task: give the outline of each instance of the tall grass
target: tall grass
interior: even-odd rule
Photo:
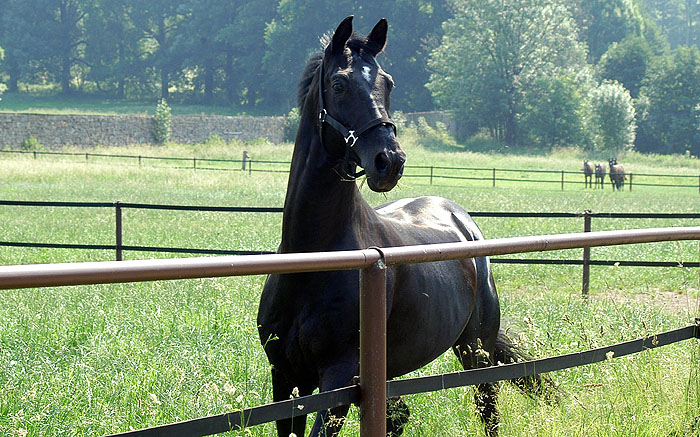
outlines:
[[[270,402],[269,366],[257,338],[255,316],[264,276],[2,291],[0,310],[0,435],[101,435],[221,413]],[[580,299],[581,270],[577,267],[492,265],[501,300],[504,324],[526,350],[538,357],[578,351],[683,326],[697,316],[700,279],[697,269],[609,267],[592,267],[591,298]],[[560,403],[553,405],[526,397],[505,383],[498,403],[503,414],[502,435],[698,435],[700,392],[697,340],[551,375],[563,390]],[[3,155],[0,165],[0,199],[23,200],[105,201],[238,206],[282,206],[288,174],[210,171],[95,161],[32,159]],[[373,206],[397,198],[429,194],[452,198],[471,211],[658,212],[699,212],[697,190],[646,187],[619,193],[552,186],[435,183],[406,177],[390,194],[376,194],[362,186],[362,192]],[[125,210],[123,243],[139,245],[274,250],[279,240],[281,215]],[[114,211],[0,206],[0,240],[109,244],[113,243]],[[405,436],[483,435],[474,409],[470,387],[407,397],[412,412]],[[577,151],[558,151],[542,161],[541,157],[478,153],[451,147],[422,147],[420,138],[407,131],[401,139],[410,163],[521,168],[555,165],[578,170],[582,154]],[[108,153],[219,157],[237,159],[245,149],[256,159],[290,160],[292,145],[246,144],[213,141],[202,145],[99,149]],[[478,219],[486,238],[581,231],[581,219]],[[593,249],[594,259],[700,260],[698,242],[649,244]],[[111,252],[0,248],[0,264],[105,260],[114,259]],[[697,221],[594,219],[594,230],[697,225]],[[656,167],[660,173],[693,169],[695,162],[658,161],[632,154],[625,158],[635,168]],[[412,375],[422,375],[458,370],[457,361],[448,353]],[[268,436],[275,432],[270,423],[230,434]],[[358,435],[359,424],[354,408],[342,435]],[[581,250],[543,254],[547,257],[581,257]],[[126,252],[126,259],[161,257],[166,255]]]

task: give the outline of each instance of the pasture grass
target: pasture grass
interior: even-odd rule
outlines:
[[[101,435],[217,414],[270,402],[269,366],[257,338],[255,316],[264,276],[242,277],[2,291],[0,310],[0,435]],[[700,279],[697,269],[610,267],[591,267],[591,297],[580,299],[581,268],[568,266],[492,265],[501,300],[504,325],[528,352],[540,358],[610,344],[684,326],[697,316]],[[550,375],[560,387],[560,402],[552,405],[525,396],[507,383],[501,388],[502,435],[581,435],[608,436],[647,435],[690,436],[700,434],[699,342],[691,341]],[[52,157],[35,160],[28,156],[2,154],[0,158],[0,199],[123,202],[234,206],[282,206],[288,174],[172,168],[164,163],[137,165],[127,159],[121,162]],[[428,194],[451,198],[471,211],[583,212],[698,212],[699,200],[697,189],[635,187],[632,192],[593,191],[572,183],[563,191],[555,184],[500,183],[492,187],[490,181],[435,180],[432,186],[423,178],[406,178],[389,194],[375,194],[363,186],[362,191],[372,205],[399,198]],[[274,250],[279,240],[281,215],[124,210],[124,244],[229,249]],[[114,213],[110,209],[0,207],[0,240],[98,244],[113,244]],[[484,435],[475,412],[469,387],[407,397],[411,415],[405,436]],[[582,152],[557,151],[543,161],[541,157],[427,149],[408,132],[401,138],[411,164],[478,167],[579,169]],[[212,141],[194,146],[170,144],[162,147],[99,148],[102,153],[239,159],[244,149],[259,160],[290,160],[291,145],[225,143]],[[697,242],[634,245],[591,249],[594,259],[699,261],[700,249]],[[582,219],[528,219],[478,218],[486,238],[582,231]],[[0,265],[114,259],[111,251],[0,248]],[[697,159],[666,161],[632,154],[625,159],[635,169],[697,174]],[[593,219],[593,230],[698,225],[697,220],[651,220]],[[410,377],[460,370],[450,351]],[[229,434],[264,436],[274,434],[274,425],[268,424]],[[357,411],[354,407],[342,435],[359,435]],[[530,257],[581,257],[581,250],[526,255]],[[126,251],[125,259],[180,256]]]

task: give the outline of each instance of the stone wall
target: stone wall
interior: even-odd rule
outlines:
[[[8,113],[0,113],[0,148],[18,148],[32,135],[44,146],[53,149],[68,145],[83,147],[93,147],[99,145],[125,145],[145,143],[153,143],[153,117],[145,115],[122,115],[110,116],[88,115],[59,115]],[[202,143],[215,134],[226,141],[233,139],[244,141],[260,138],[264,138],[275,143],[283,142],[284,117],[276,116],[247,117],[241,116],[184,115],[172,115],[172,141],[184,144]],[[404,114],[408,122],[416,123],[422,116],[433,128],[438,120],[445,124],[449,132],[454,135],[456,131],[456,123],[448,112],[421,112]]]
[[[89,147],[100,145],[124,145],[144,143],[153,143],[153,117],[144,115],[125,115],[109,116],[87,115],[51,115],[0,113],[0,147],[18,148],[28,137],[33,136],[43,145],[49,148],[56,148],[66,145]],[[202,143],[215,134],[225,140],[237,139],[244,141],[259,138],[264,138],[276,143],[282,142],[283,137],[284,117],[255,117],[199,115],[172,115],[172,141],[185,144]]]

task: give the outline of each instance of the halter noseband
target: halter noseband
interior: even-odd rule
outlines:
[[[343,181],[353,181],[365,174],[365,169],[356,172],[350,167],[351,161],[350,155],[351,151],[357,156],[353,148],[360,136],[367,131],[379,125],[387,125],[391,126],[396,134],[396,126],[390,118],[386,117],[380,117],[370,120],[358,129],[351,130],[347,128],[328,113],[325,108],[323,96],[323,84],[324,80],[323,69],[323,64],[324,60],[322,58],[319,69],[318,91],[319,99],[319,112],[318,119],[320,140],[322,145],[328,154],[332,156],[323,143],[323,129],[324,123],[327,123],[342,135],[345,141],[345,152],[343,160],[336,170]],[[356,161],[355,165],[360,165]]]

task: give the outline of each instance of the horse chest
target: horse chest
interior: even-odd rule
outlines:
[[[357,330],[359,326],[359,276],[357,271],[326,272],[290,275],[270,275],[264,289],[258,316],[259,334],[272,364],[279,365],[287,364],[296,369],[306,368],[311,371],[315,367],[309,363],[318,363],[323,356],[333,355],[340,350],[345,350],[358,342]],[[267,338],[276,339],[264,345]]]

